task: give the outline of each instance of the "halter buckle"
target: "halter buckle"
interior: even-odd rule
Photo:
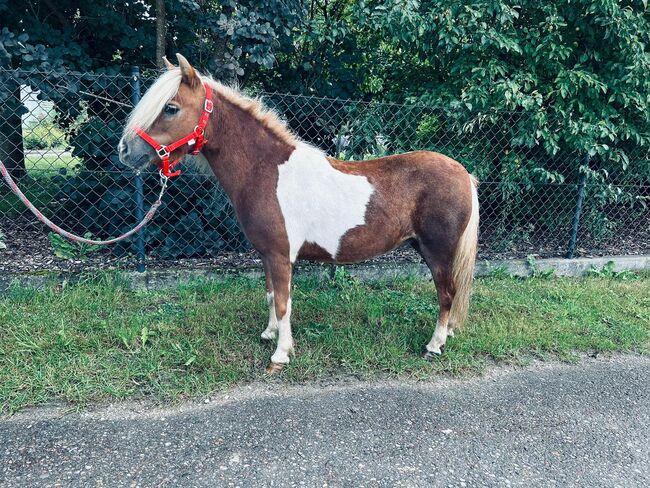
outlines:
[[[214,106],[213,101],[209,99],[205,99],[204,104],[204,111],[208,113],[212,113],[213,111]]]
[[[162,160],[169,157],[170,156],[170,152],[168,151],[166,146],[161,146],[160,148],[156,149],[156,152],[157,154],[160,158]]]

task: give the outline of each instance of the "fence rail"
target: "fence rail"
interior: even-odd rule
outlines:
[[[623,165],[599,156],[591,158],[566,148],[553,152],[534,139],[535,115],[512,112],[474,113],[462,108],[357,101],[275,93],[260,93],[266,104],[280,113],[298,136],[343,159],[356,160],[419,149],[439,151],[462,162],[483,181],[478,189],[482,211],[480,253],[483,257],[545,256],[646,253],[650,251],[650,159],[647,148],[620,143],[616,150],[625,154]],[[47,73],[0,69],[0,155],[30,199],[58,224],[74,232],[103,238],[120,234],[139,220],[156,193],[157,180],[154,172],[136,176],[119,163],[115,150],[126,116],[155,76],[141,76],[136,68],[128,76],[54,72]],[[89,266],[130,255],[137,258],[125,261],[144,271],[145,257],[148,264],[218,258],[245,253],[250,248],[237,223],[228,198],[215,181],[185,163],[184,175],[173,182],[165,203],[152,223],[135,240],[113,247],[109,253],[48,240],[45,228],[36,223],[6,188],[0,189],[0,227],[8,250],[0,251],[0,270],[15,261],[42,253],[43,261],[68,259]],[[560,130],[563,120],[548,121],[549,130]]]

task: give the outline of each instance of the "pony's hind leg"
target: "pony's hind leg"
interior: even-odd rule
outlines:
[[[427,360],[437,355],[441,354],[448,336],[453,336],[453,332],[449,326],[449,321],[451,308],[455,294],[452,269],[453,264],[451,258],[446,259],[440,256],[436,256],[425,246],[421,243],[414,247],[422,256],[430,269],[436,287],[439,306],[439,315],[433,335],[430,341],[426,346],[424,356]]]
[[[267,327],[261,334],[261,338],[265,340],[272,340],[277,337],[278,329],[278,322],[275,310],[275,304],[273,287],[271,273],[269,267],[263,259],[266,282],[266,297],[269,310],[269,319]]]
[[[441,354],[448,336],[453,335],[453,331],[450,335],[449,320],[450,312],[454,296],[454,289],[451,269],[447,270],[438,270],[432,272],[436,286],[439,305],[439,315],[433,335],[430,341],[426,346],[425,358],[429,359],[434,356]]]

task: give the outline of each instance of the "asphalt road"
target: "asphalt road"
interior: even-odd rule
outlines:
[[[484,377],[467,380],[442,380],[432,383],[365,383],[348,381],[345,385],[287,387],[280,385],[258,385],[238,389],[202,403],[164,410],[140,403],[113,405],[80,414],[65,414],[56,408],[31,410],[0,422],[0,485],[10,487],[89,486],[121,487],[262,486],[468,486],[535,486],[635,487],[650,486],[650,357],[629,356],[583,361],[578,365],[537,364],[525,369],[494,369]]]

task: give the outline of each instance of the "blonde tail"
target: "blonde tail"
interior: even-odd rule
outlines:
[[[460,238],[456,251],[453,264],[453,279],[456,291],[451,307],[449,324],[455,329],[461,328],[467,316],[469,305],[469,301],[474,272],[477,249],[479,221],[479,206],[477,190],[478,182],[474,176],[470,175],[470,179],[472,198],[472,205],[470,218],[467,225]]]

